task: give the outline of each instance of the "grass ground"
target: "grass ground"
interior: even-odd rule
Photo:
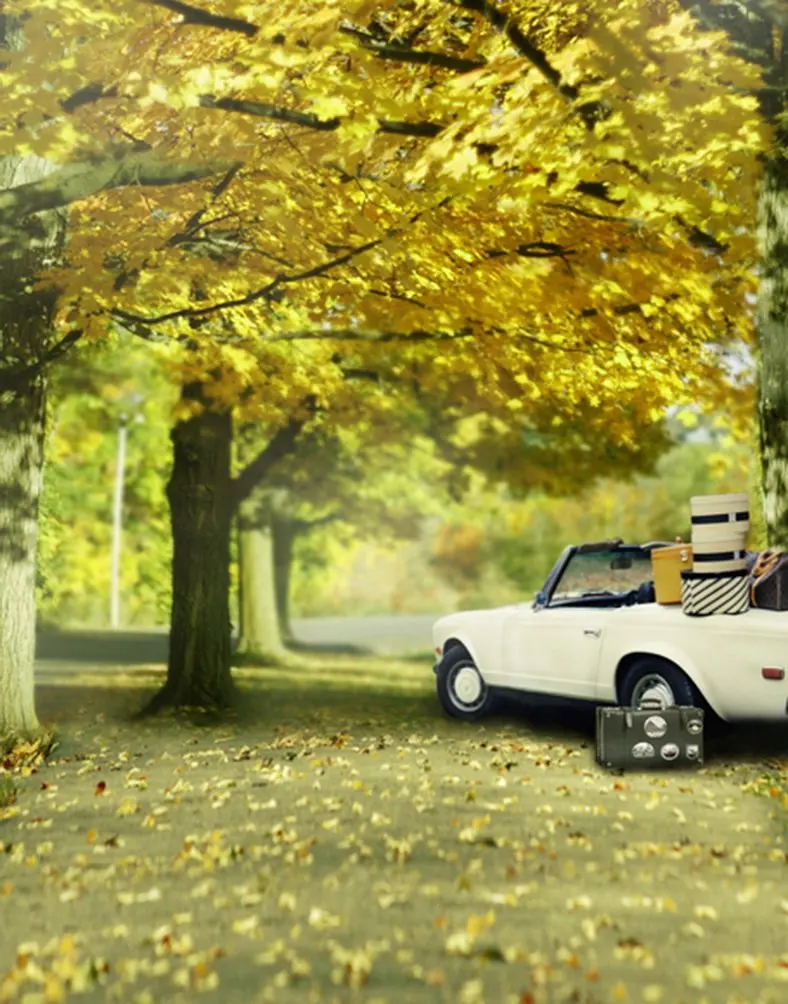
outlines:
[[[288,670],[238,670],[245,697],[243,714],[221,723],[176,717],[139,722],[131,717],[162,679],[159,666],[48,675],[39,695],[40,717],[58,729],[59,743],[49,762],[21,770],[15,802],[0,811],[0,1002],[86,1001],[345,1002],[448,1002],[452,1004],[639,1001],[673,1004],[784,1002],[788,997],[788,838],[777,764],[766,770],[764,758],[780,754],[785,738],[739,735],[692,772],[615,776],[595,766],[588,720],[514,715],[471,726],[444,719],[435,699],[429,661],[334,657],[305,657]]]

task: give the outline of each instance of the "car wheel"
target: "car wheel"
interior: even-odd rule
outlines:
[[[464,648],[456,646],[445,653],[438,667],[437,676],[437,690],[440,703],[446,713],[450,716],[468,721],[475,721],[483,717],[491,711],[493,703],[493,696],[473,660]]]
[[[645,701],[659,700],[662,708],[678,705],[686,705],[706,708],[706,703],[692,681],[677,667],[660,659],[643,659],[633,664],[625,674],[620,687],[620,705],[630,707],[641,707]]]

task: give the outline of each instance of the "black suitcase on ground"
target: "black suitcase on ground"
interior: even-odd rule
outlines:
[[[601,765],[610,768],[641,769],[647,768],[696,766],[703,763],[703,741],[704,713],[702,709],[688,706],[676,706],[664,709],[657,705],[653,708],[597,707],[596,728],[596,758]]]

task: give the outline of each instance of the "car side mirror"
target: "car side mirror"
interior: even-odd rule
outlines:
[[[547,594],[543,591],[539,591],[536,595],[534,605],[538,607],[546,605],[547,601]]]

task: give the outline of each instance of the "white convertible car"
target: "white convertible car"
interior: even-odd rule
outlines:
[[[626,545],[618,540],[566,547],[533,603],[451,614],[438,620],[433,627],[438,697],[447,714],[474,721],[490,711],[501,694],[567,699],[637,707],[647,700],[659,699],[663,707],[678,704],[706,707],[725,721],[756,720],[788,721],[788,612],[751,609],[742,615],[686,616],[679,605],[666,606],[655,603],[650,561],[650,550],[665,544]]]

